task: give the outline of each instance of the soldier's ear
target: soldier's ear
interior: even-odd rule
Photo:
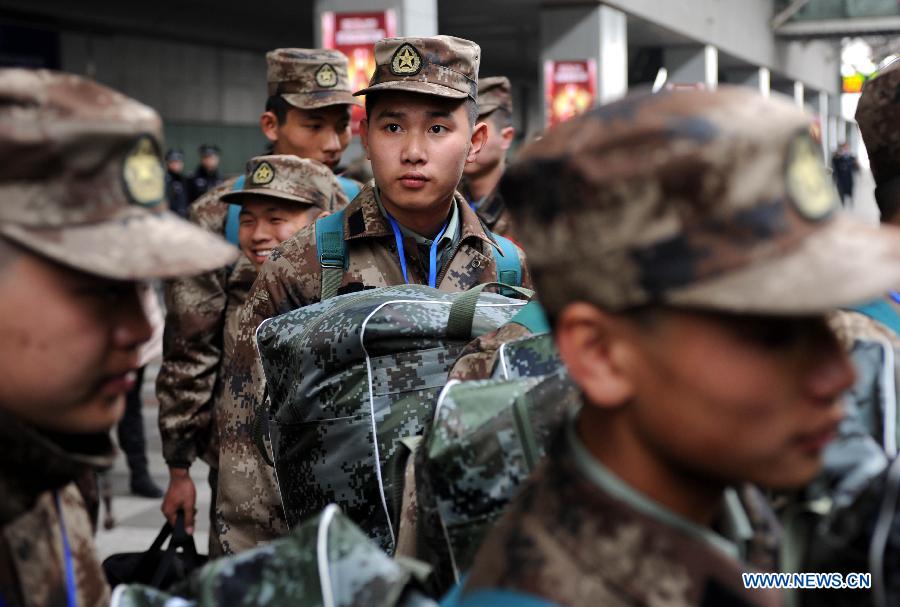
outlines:
[[[488,125],[484,122],[478,122],[473,128],[471,138],[471,144],[466,159],[466,163],[472,163],[476,161],[478,154],[487,140],[488,134]]]
[[[511,126],[507,126],[500,130],[499,134],[501,139],[501,149],[508,150],[511,146],[513,142],[515,134],[515,128]]]
[[[366,155],[366,159],[371,160],[371,156],[369,151],[368,140],[368,120],[364,118],[360,121],[359,132],[361,143],[365,151]]]
[[[628,344],[617,327],[618,320],[588,303],[576,302],[569,305],[560,313],[555,330],[556,341],[562,359],[565,364],[574,383],[581,388],[589,405],[602,408],[613,408],[621,406],[630,400],[634,394],[634,385],[628,371],[627,365],[623,365],[623,357],[627,357]]]
[[[278,131],[279,123],[278,119],[274,112],[270,111],[264,111],[260,117],[260,127],[263,133],[269,142],[273,143],[277,142],[279,135]]]

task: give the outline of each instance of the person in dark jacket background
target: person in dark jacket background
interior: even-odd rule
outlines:
[[[218,170],[220,159],[220,150],[216,145],[210,144],[204,144],[199,147],[200,163],[188,182],[188,196],[190,201],[194,201],[209,190],[222,183],[223,179]]]
[[[853,202],[854,174],[859,171],[859,166],[856,156],[851,153],[847,143],[842,143],[838,148],[832,158],[833,177],[835,181],[842,205],[847,206],[852,206]]]
[[[166,154],[165,158],[167,167],[166,178],[166,198],[169,204],[170,209],[183,218],[187,218],[187,210],[190,202],[188,195],[186,179],[183,173],[184,165],[184,157],[183,152],[179,149],[170,149]]]

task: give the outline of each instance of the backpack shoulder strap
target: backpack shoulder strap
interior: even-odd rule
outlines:
[[[522,273],[521,266],[516,245],[508,239],[497,234],[491,234],[501,249],[499,253],[495,247],[491,248],[495,261],[497,269],[497,281],[512,286],[521,286],[522,278]]]
[[[865,315],[874,320],[884,325],[894,332],[900,335],[900,316],[886,299],[882,298],[850,309]]]
[[[529,330],[532,334],[541,334],[550,332],[550,326],[546,314],[538,301],[532,300],[519,310],[509,321],[523,326]]]
[[[337,179],[344,193],[349,201],[351,201],[358,195],[361,190],[361,184],[355,180],[342,176],[337,176]]]
[[[340,286],[344,272],[348,266],[347,252],[343,232],[343,210],[316,220],[315,229],[317,252],[321,266],[321,281],[320,302],[335,296]]]
[[[229,204],[225,228],[225,236],[228,241],[235,246],[238,246],[239,215],[241,207],[235,204]],[[241,174],[232,186],[232,191],[238,191],[244,188],[245,175]]]

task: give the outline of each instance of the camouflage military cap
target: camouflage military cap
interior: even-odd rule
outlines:
[[[856,118],[869,156],[871,169],[877,185],[875,193],[876,200],[884,218],[889,218],[900,209],[900,60],[896,60],[881,70],[865,84],[857,107]]]
[[[487,77],[479,79],[478,84],[478,96],[477,100],[479,116],[483,117],[491,113],[497,109],[502,108],[512,115],[513,109],[510,81],[506,77],[500,76],[498,77]]]
[[[351,94],[347,57],[338,50],[319,49],[283,48],[267,52],[267,90],[269,96],[279,95],[292,105],[301,109],[312,109],[335,105],[361,105]]]
[[[0,163],[0,235],[34,252],[86,272],[117,279],[140,279],[194,274],[224,266],[237,257],[238,251],[222,240],[166,211],[164,174],[161,152],[161,120],[154,110],[90,80],[72,74],[4,68],[0,72],[0,157],[16,161]]]
[[[593,110],[549,130],[543,138],[527,146],[507,172],[502,187],[544,306],[552,316],[573,300],[589,301],[614,312],[650,303],[713,309],[742,313],[783,314],[815,313],[871,299],[900,284],[900,231],[865,225],[839,214],[834,189],[822,166],[821,152],[808,135],[809,118],[785,97],[765,99],[749,89],[722,86],[718,91],[680,91],[634,95]]]
[[[459,99],[470,98],[477,101],[477,82],[480,59],[480,48],[475,42],[451,36],[440,35],[420,38],[414,37],[384,39],[374,44],[376,67],[368,87],[353,94],[362,95],[378,90],[398,90]]]
[[[241,204],[247,197],[264,196],[318,207],[325,211],[334,210],[337,199],[337,190],[341,187],[332,171],[326,166],[314,160],[301,158],[291,155],[266,155],[252,158],[248,163],[243,188],[223,195],[219,200],[225,203]]]

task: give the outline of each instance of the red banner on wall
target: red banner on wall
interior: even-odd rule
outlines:
[[[366,87],[375,68],[374,43],[382,39],[396,36],[396,22],[394,10],[388,10],[380,12],[347,13],[323,12],[321,18],[323,47],[342,51],[349,59],[348,73],[352,92]],[[365,116],[364,108],[354,108],[351,121],[354,135],[359,132],[359,123]]]
[[[596,100],[597,88],[596,89],[597,69],[596,60],[570,60],[566,61],[545,61],[544,66],[544,77],[546,113],[546,126],[552,126],[583,112],[593,106]]]

